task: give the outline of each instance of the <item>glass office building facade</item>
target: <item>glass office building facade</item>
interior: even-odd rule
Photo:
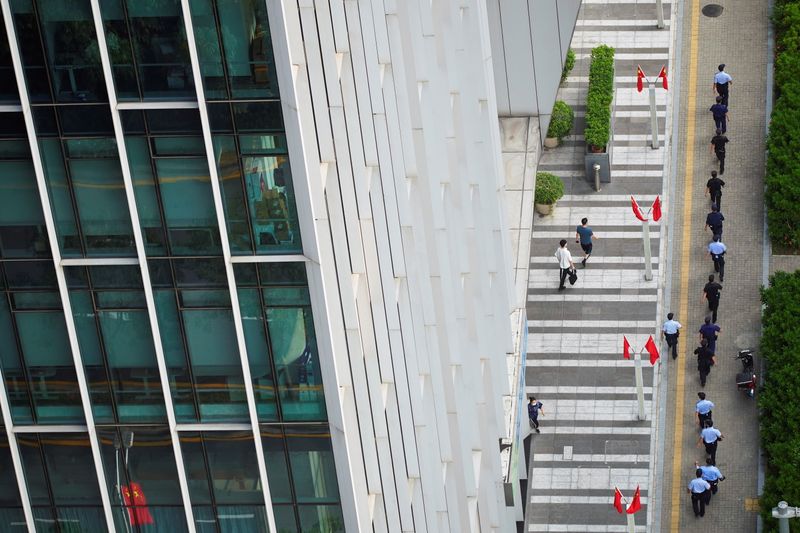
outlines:
[[[328,425],[313,318],[265,0],[0,0],[0,354],[3,384],[0,441],[0,531],[165,531],[241,532],[266,531],[330,533],[343,531],[342,511]]]

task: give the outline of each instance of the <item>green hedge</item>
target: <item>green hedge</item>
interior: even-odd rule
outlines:
[[[599,147],[603,147],[608,144],[610,137],[611,113],[611,103],[613,99],[614,87],[614,48],[604,45],[592,49],[589,76],[589,81],[586,110],[586,116],[585,139],[587,144]]]
[[[800,248],[800,219],[795,212],[800,200],[800,81],[795,75],[800,69],[800,1],[777,0],[773,15],[776,32],[775,85],[775,104],[773,108],[767,145],[766,197],[767,215],[770,238],[773,244],[796,249]]]
[[[573,50],[569,48],[566,56],[561,78],[560,83],[564,83],[574,67],[575,61],[575,54]]]
[[[568,135],[573,125],[574,115],[572,108],[563,101],[557,100],[554,105],[552,112],[547,134],[547,137],[553,138],[554,137],[560,140],[567,135]]]
[[[800,299],[800,270],[792,274],[778,272],[770,278],[770,287],[761,291],[762,302],[766,305],[762,320],[763,331],[759,352],[768,371],[763,389],[758,392],[758,401],[761,412],[761,437],[763,452],[767,462],[764,490],[761,500],[762,512],[765,522],[765,532],[777,531],[777,523],[771,517],[771,510],[780,500],[786,500],[792,506],[800,505],[800,371]],[[792,530],[800,532],[800,523],[792,522]]]
[[[561,198],[564,194],[564,185],[561,179],[557,176],[551,173],[545,172],[537,172],[536,177],[534,203],[549,205],[555,204],[557,200]]]

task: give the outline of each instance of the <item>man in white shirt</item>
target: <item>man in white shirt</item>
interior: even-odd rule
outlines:
[[[571,254],[567,248],[567,240],[563,238],[560,242],[560,246],[554,254],[559,264],[560,270],[560,281],[558,290],[565,290],[565,281],[570,271],[575,269]]]
[[[677,349],[679,333],[679,329],[683,326],[678,321],[674,320],[674,313],[670,312],[667,316],[667,320],[662,327],[662,338],[666,338],[667,345],[672,349],[672,358],[676,359],[678,354]]]
[[[715,460],[718,442],[724,437],[718,429],[714,428],[711,420],[705,420],[705,427],[701,432],[701,436],[699,440],[698,447],[701,443],[705,445],[706,452],[712,466],[716,464],[716,460]]]
[[[693,510],[696,517],[701,517],[705,515],[706,493],[710,490],[711,486],[706,480],[702,479],[703,471],[698,467],[695,472],[696,477],[689,482],[687,489],[687,491],[691,494]]]
[[[713,261],[715,272],[720,273],[720,282],[724,282],[724,273],[725,261],[724,256],[727,250],[726,244],[722,243],[720,235],[713,235],[713,241],[708,245],[707,250]]]
[[[711,419],[712,413],[714,406],[713,402],[706,399],[706,394],[703,392],[698,392],[698,396],[699,400],[696,404],[696,413],[701,432],[705,427],[705,421]]]
[[[732,77],[724,71],[726,65],[721,63],[718,67],[718,71],[714,77],[714,93],[722,97],[721,105],[728,106],[729,89],[732,84]]]

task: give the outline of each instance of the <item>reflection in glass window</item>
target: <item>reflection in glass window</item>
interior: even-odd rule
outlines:
[[[106,531],[106,526],[88,435],[81,433],[20,434],[18,440],[29,493],[37,523],[44,524],[52,523],[69,524],[73,531]]]
[[[210,99],[278,97],[278,89],[265,3],[257,0],[244,0],[233,2],[210,0],[191,0],[191,7],[195,37],[199,53],[206,97]]]
[[[166,422],[166,414],[150,326],[138,266],[101,266],[88,268],[89,286],[82,290],[70,289],[70,298],[96,422]],[[67,267],[69,271],[84,270],[84,267]]]
[[[25,520],[18,488],[17,479],[15,474],[10,450],[5,428],[0,425],[0,530],[7,531],[12,531],[16,526],[21,532],[20,524],[23,524]]]
[[[194,99],[195,95],[188,48],[179,0],[144,1],[140,0],[101,0],[101,11],[105,25],[106,39],[119,100],[135,100]]]
[[[252,241],[257,253],[276,253],[301,252],[302,248],[291,175],[284,137],[280,135],[265,134],[260,135],[214,136],[214,148],[223,195],[227,226],[233,253],[252,253]]]
[[[0,38],[0,102],[9,103],[19,103],[19,96],[12,61],[7,39],[5,37],[5,33],[3,33],[3,38]],[[5,28],[2,13],[0,13],[0,28]]]
[[[184,512],[171,438],[167,427],[132,426],[113,428],[98,428],[103,463],[117,531],[138,531],[137,526],[144,532],[156,531],[166,533],[175,533],[188,531]]]
[[[9,258],[34,257],[48,257],[50,253],[45,224],[28,143],[26,139],[0,140],[0,257]]]
[[[191,499],[195,506],[195,518],[198,523],[198,531],[215,531],[214,522],[223,532],[265,531],[266,517],[252,432],[207,432],[202,433],[182,433],[180,439]]]

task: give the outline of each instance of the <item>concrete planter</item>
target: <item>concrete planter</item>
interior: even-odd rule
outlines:
[[[587,143],[585,151],[585,174],[586,178],[590,183],[594,183],[594,164],[600,164],[600,183],[611,183],[611,173],[610,169],[612,162],[612,154],[614,131],[614,113],[616,101],[616,86],[614,92],[614,96],[610,105],[611,109],[610,129],[609,142],[604,148],[603,152],[593,152],[591,148]]]
[[[544,142],[544,147],[549,149],[556,148],[559,144],[559,139],[555,137],[545,137]]]
[[[534,203],[535,211],[541,215],[545,216],[551,214],[556,204],[544,204]]]

